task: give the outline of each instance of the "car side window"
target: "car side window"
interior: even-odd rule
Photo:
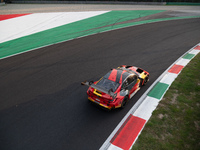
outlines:
[[[134,80],[134,76],[129,76],[127,79],[128,85],[132,83]]]
[[[128,77],[124,82],[122,86],[122,88],[124,88],[128,86],[136,80],[138,78],[134,75],[132,75]]]
[[[128,86],[128,82],[127,78],[124,82],[123,87],[127,87]]]

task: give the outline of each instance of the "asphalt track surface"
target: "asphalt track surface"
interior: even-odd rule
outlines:
[[[99,149],[103,143],[128,111],[153,82],[178,58],[188,50],[198,43],[200,38],[200,19],[186,19],[182,20],[176,20],[140,25],[93,35],[57,44],[5,59],[0,60],[0,126],[0,150],[44,150],[83,149],[90,150]],[[123,64],[138,66],[150,72],[150,82],[133,97],[125,109],[119,109],[109,112],[88,103],[86,92],[87,88],[80,85],[81,81],[88,80],[97,80],[111,69]]]

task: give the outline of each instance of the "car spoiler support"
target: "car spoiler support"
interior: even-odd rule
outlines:
[[[89,81],[87,81],[81,82],[81,85],[86,85],[95,89],[102,92],[107,94],[114,98],[116,97],[116,93],[115,93],[111,90],[112,89],[108,90],[93,83],[93,81],[87,82]]]

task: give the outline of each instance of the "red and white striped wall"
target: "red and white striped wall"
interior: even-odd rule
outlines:
[[[172,83],[185,66],[200,52],[200,43],[194,47],[187,52],[181,57],[164,72],[144,94],[122,120],[112,133],[104,143],[100,149],[101,150],[130,150],[133,145],[134,144],[145,125],[151,116],[153,111],[154,111],[164,95]]]

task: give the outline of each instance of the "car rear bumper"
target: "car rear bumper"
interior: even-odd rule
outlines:
[[[94,100],[90,97],[88,97],[88,101],[89,100],[94,103],[102,107],[110,110],[114,108],[116,107],[108,106],[105,104],[103,104]]]

